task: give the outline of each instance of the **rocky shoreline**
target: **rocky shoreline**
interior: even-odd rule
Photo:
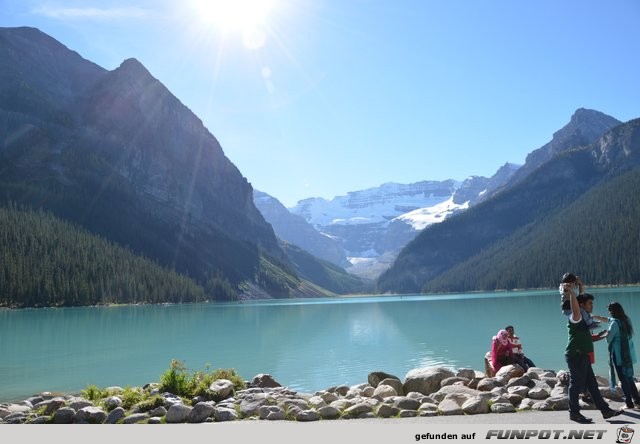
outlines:
[[[81,396],[44,393],[29,398],[21,402],[0,404],[0,424],[63,424],[86,423],[102,424],[163,423],[206,423],[243,420],[288,420],[301,422],[325,420],[455,415],[499,414],[533,410],[568,410],[568,372],[531,368],[525,372],[519,365],[504,366],[493,378],[473,369],[460,369],[456,371],[441,367],[428,367],[410,370],[403,380],[386,372],[373,372],[368,375],[368,382],[353,386],[338,386],[312,393],[300,393],[282,386],[269,375],[261,374],[246,383],[247,389],[236,390],[232,381],[220,378],[211,384],[206,396],[184,399],[167,392],[160,392],[158,383],[151,383],[135,389],[145,394],[145,400],[129,406],[126,401],[126,389],[111,387],[104,389],[108,396],[91,400]],[[604,399],[615,401],[623,401],[621,390],[609,388],[606,378],[597,377]],[[594,409],[592,405],[580,400],[583,409]]]

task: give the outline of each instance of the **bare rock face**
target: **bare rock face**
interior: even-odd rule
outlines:
[[[269,286],[255,277],[262,257],[268,256],[287,274],[288,259],[278,243],[273,230],[254,205],[251,185],[224,153],[219,143],[198,118],[137,60],[129,59],[110,72],[87,60],[35,28],[0,28],[0,140],[10,141],[0,152],[3,174],[2,198],[30,205],[29,195],[11,185],[30,177],[34,192],[45,196],[38,205],[55,214],[160,263],[187,274],[204,284],[214,270],[236,287],[244,282],[262,285],[269,296],[287,296],[298,287],[293,284],[284,288]]]

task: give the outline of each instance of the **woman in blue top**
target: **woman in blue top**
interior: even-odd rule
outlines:
[[[611,386],[615,388],[616,382],[615,377],[617,372],[625,398],[627,408],[633,408],[640,409],[640,396],[633,377],[634,375],[633,365],[636,361],[635,349],[632,338],[633,332],[633,328],[630,320],[626,315],[620,303],[615,302],[608,304],[608,309],[611,317],[607,337],[609,356]]]

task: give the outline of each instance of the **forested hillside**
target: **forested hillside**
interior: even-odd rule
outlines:
[[[421,290],[425,292],[483,290],[543,287],[555,288],[564,272],[571,271],[579,274],[588,285],[600,284],[605,285],[640,283],[640,198],[640,167],[621,176],[616,177],[594,188],[569,205],[538,224],[525,227],[473,258],[460,264],[427,283]]]
[[[551,279],[554,283],[562,269],[582,266],[585,262],[582,256],[598,254],[591,258],[593,271],[600,270],[597,278],[600,283],[635,283],[639,280],[611,270],[624,270],[628,265],[626,257],[619,256],[626,245],[618,244],[615,251],[610,251],[611,241],[634,231],[638,235],[640,222],[638,218],[628,219],[628,226],[608,225],[606,229],[594,228],[574,245],[592,242],[611,254],[603,258],[600,251],[571,250],[571,258],[581,256],[572,262],[566,257],[555,263],[558,254],[570,254],[560,248],[564,240],[558,236],[546,244],[539,241],[548,235],[549,222],[568,208],[574,208],[576,212],[566,217],[574,223],[594,227],[604,225],[608,218],[616,218],[616,211],[608,212],[595,207],[599,204],[604,208],[620,199],[637,199],[640,188],[626,182],[627,189],[608,188],[608,194],[598,191],[616,177],[640,167],[640,119],[634,119],[610,130],[590,145],[567,149],[536,169],[524,179],[498,193],[494,196],[462,213],[424,230],[401,252],[392,266],[378,280],[378,290],[382,292],[409,293],[427,291],[491,290],[500,289],[546,287]],[[600,193],[591,210],[582,215],[582,220],[574,220],[579,208],[575,205],[593,193]],[[501,276],[494,271],[504,265],[502,260],[509,261],[509,273]],[[507,259],[506,255],[511,249],[531,252],[531,257],[514,254]],[[531,268],[531,272],[520,275],[520,269]],[[551,263],[558,264],[552,267],[544,268]],[[529,234],[536,229],[535,238]],[[628,208],[636,208],[632,202]]]
[[[131,252],[45,212],[19,209],[14,204],[0,209],[0,306],[21,307],[92,305],[96,304],[125,303],[196,302],[210,298],[229,299],[234,297],[234,291],[224,280],[212,278],[208,282],[208,291],[193,280],[136,255]]]

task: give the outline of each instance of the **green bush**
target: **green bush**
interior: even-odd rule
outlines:
[[[170,368],[161,375],[160,380],[160,391],[164,391],[169,392],[178,396],[187,396],[189,391],[189,383],[186,368],[182,362],[177,360],[172,360],[171,363]]]
[[[88,386],[83,390],[81,392],[82,396],[88,400],[95,401],[99,400],[110,395],[106,390],[100,388],[93,384]]]
[[[160,390],[169,392],[178,396],[190,398],[197,396],[209,396],[209,386],[215,381],[219,379],[226,379],[231,381],[234,385],[234,389],[239,390],[247,387],[242,377],[233,369],[218,369],[212,372],[195,371],[189,372],[183,362],[176,360],[172,360],[170,368],[163,373],[160,378]]]

